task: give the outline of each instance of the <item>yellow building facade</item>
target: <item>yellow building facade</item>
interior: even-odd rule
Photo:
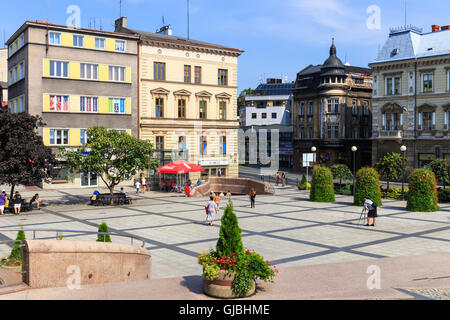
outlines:
[[[207,168],[203,174],[191,174],[190,179],[196,179],[201,176],[217,176],[220,168],[223,176],[238,177],[238,132],[239,124],[237,110],[237,84],[238,58],[244,51],[202,42],[184,39],[167,34],[157,34],[132,30],[126,27],[126,20],[122,18],[116,21],[116,31],[134,33],[140,35],[139,56],[139,138],[153,142],[163,164],[180,158]]]

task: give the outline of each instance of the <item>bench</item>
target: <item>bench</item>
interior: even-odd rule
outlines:
[[[112,195],[110,194],[101,194],[97,195],[94,200],[91,197],[90,203],[91,205],[98,206],[104,206],[117,205],[132,204],[132,198],[131,198],[124,194],[120,193],[116,193]]]
[[[28,212],[33,210],[32,204],[28,202],[24,202],[26,201],[22,199],[21,207],[20,212]],[[6,214],[6,212],[14,214],[14,202],[13,204],[10,200],[9,202],[9,206],[7,207],[5,206],[4,211]]]

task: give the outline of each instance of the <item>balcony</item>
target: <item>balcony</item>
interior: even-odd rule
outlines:
[[[381,139],[402,139],[403,137],[403,131],[401,130],[392,130],[388,131],[384,130],[380,130],[379,133],[378,138]]]

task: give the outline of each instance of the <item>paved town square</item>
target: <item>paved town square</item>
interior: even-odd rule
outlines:
[[[300,266],[417,255],[433,252],[450,252],[450,205],[441,203],[441,211],[432,213],[414,213],[405,211],[405,202],[384,199],[375,227],[364,227],[359,220],[362,208],[351,206],[351,197],[336,195],[336,203],[313,203],[308,200],[308,193],[287,187],[277,188],[274,196],[257,196],[256,208],[251,209],[248,196],[233,196],[232,201],[239,220],[244,247],[255,250],[278,267]],[[139,196],[132,206],[120,207],[93,207],[79,204],[71,205],[53,205],[18,216],[8,214],[0,217],[0,227],[42,228],[97,231],[99,223],[106,222],[112,232],[120,232],[145,238],[145,246],[152,255],[152,279],[199,275],[202,271],[201,266],[196,263],[199,252],[215,248],[219,235],[220,221],[226,201],[222,200],[220,211],[215,225],[211,227],[205,223],[204,206],[207,199],[189,198],[149,192]],[[63,234],[65,240],[95,240],[95,236]],[[57,234],[48,232],[36,232],[36,239],[55,239]],[[67,197],[67,191],[47,191],[50,198]],[[2,240],[15,239],[17,232],[1,232]],[[8,255],[11,244],[1,246],[1,255]],[[130,244],[130,239],[113,237],[112,241]],[[29,231],[26,238],[32,238],[33,234]]]

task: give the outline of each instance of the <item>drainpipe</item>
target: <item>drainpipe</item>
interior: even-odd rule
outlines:
[[[137,42],[138,47],[137,48],[138,53],[137,62],[137,109],[137,137],[139,140],[141,136],[140,129],[140,60],[141,46],[141,42],[140,38]]]
[[[416,57],[414,64],[414,82],[415,80],[414,89],[414,131],[413,150],[414,162],[414,166],[415,170],[418,166],[417,159],[417,108],[417,59]]]

